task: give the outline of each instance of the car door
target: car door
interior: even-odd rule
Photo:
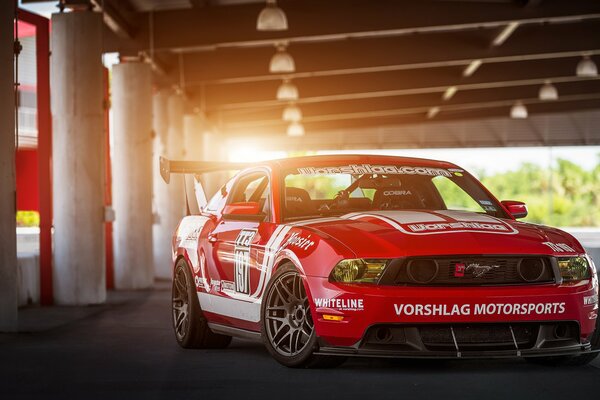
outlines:
[[[264,229],[265,224],[271,224],[272,216],[269,175],[267,170],[252,170],[240,176],[234,184],[229,194],[219,222],[208,238],[213,247],[212,252],[220,280],[213,283],[221,287],[214,288],[222,295],[242,300],[253,301],[256,297],[257,289],[261,280],[261,270],[258,258],[261,253],[261,243],[265,241],[264,234],[269,231]],[[228,210],[232,210],[241,205],[259,203],[259,215],[253,214],[228,214]]]

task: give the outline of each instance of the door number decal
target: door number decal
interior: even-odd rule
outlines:
[[[235,241],[234,255],[234,259],[235,275],[234,273],[235,288],[236,292],[240,293],[249,294],[250,290],[250,249],[253,239],[257,232],[256,230],[241,230]]]

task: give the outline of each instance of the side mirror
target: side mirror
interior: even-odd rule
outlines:
[[[525,218],[528,214],[527,206],[524,202],[509,200],[505,200],[500,202],[512,216],[517,219],[520,218]]]
[[[226,219],[240,220],[261,221],[265,218],[265,214],[261,213],[260,206],[259,202],[239,202],[237,203],[232,203],[225,206],[223,210],[223,217]]]

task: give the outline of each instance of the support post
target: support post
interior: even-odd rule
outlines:
[[[52,14],[52,65],[51,72],[53,135],[53,183],[54,245],[54,291],[56,304],[81,305],[103,303],[106,298],[105,269],[104,210],[104,157],[102,59],[102,15],[89,11],[75,11],[67,13]]]
[[[153,97],[153,159],[152,163],[153,175],[153,257],[154,273],[156,277],[167,279],[171,277],[171,265],[170,235],[168,229],[165,228],[166,221],[165,216],[168,205],[169,199],[168,185],[162,180],[159,170],[159,156],[166,156],[167,146],[168,124],[168,114],[167,105],[169,94],[169,90],[163,89],[157,92]]]
[[[16,194],[15,171],[15,125],[14,112],[15,108],[14,97],[14,64],[13,55],[14,33],[13,28],[15,13],[13,1],[2,1],[0,5],[0,69],[2,73],[0,77],[0,332],[12,332],[17,330],[17,267],[16,244]]]
[[[154,211],[155,219],[153,229],[153,252],[155,277],[171,279],[172,275],[173,263],[171,257],[171,249],[172,237],[179,221],[184,214],[185,206],[182,177],[177,177],[168,186],[160,177],[158,166],[158,156],[165,156],[174,159],[183,159],[184,155],[183,120],[183,98],[164,88],[154,95],[153,104],[154,115],[153,124],[155,136],[154,143],[153,176],[154,188]]]
[[[115,288],[120,289],[138,289],[151,287],[154,279],[152,256],[152,95],[151,68],[149,64],[138,62],[126,62],[113,66],[112,87],[114,126],[114,169],[113,180],[114,184],[115,234]]]

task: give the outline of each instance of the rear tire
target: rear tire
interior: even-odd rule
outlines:
[[[346,357],[314,355],[318,348],[318,344],[308,298],[302,278],[292,263],[286,263],[278,269],[270,281],[266,289],[261,308],[261,321],[262,337],[267,349],[274,359],[284,366],[295,368],[333,368],[345,363]]]
[[[190,270],[185,260],[181,258],[177,263],[175,269],[172,288],[172,312],[173,326],[177,343],[184,348],[224,348],[228,346],[232,338],[229,336],[217,334],[211,331],[200,307],[193,278]]]

